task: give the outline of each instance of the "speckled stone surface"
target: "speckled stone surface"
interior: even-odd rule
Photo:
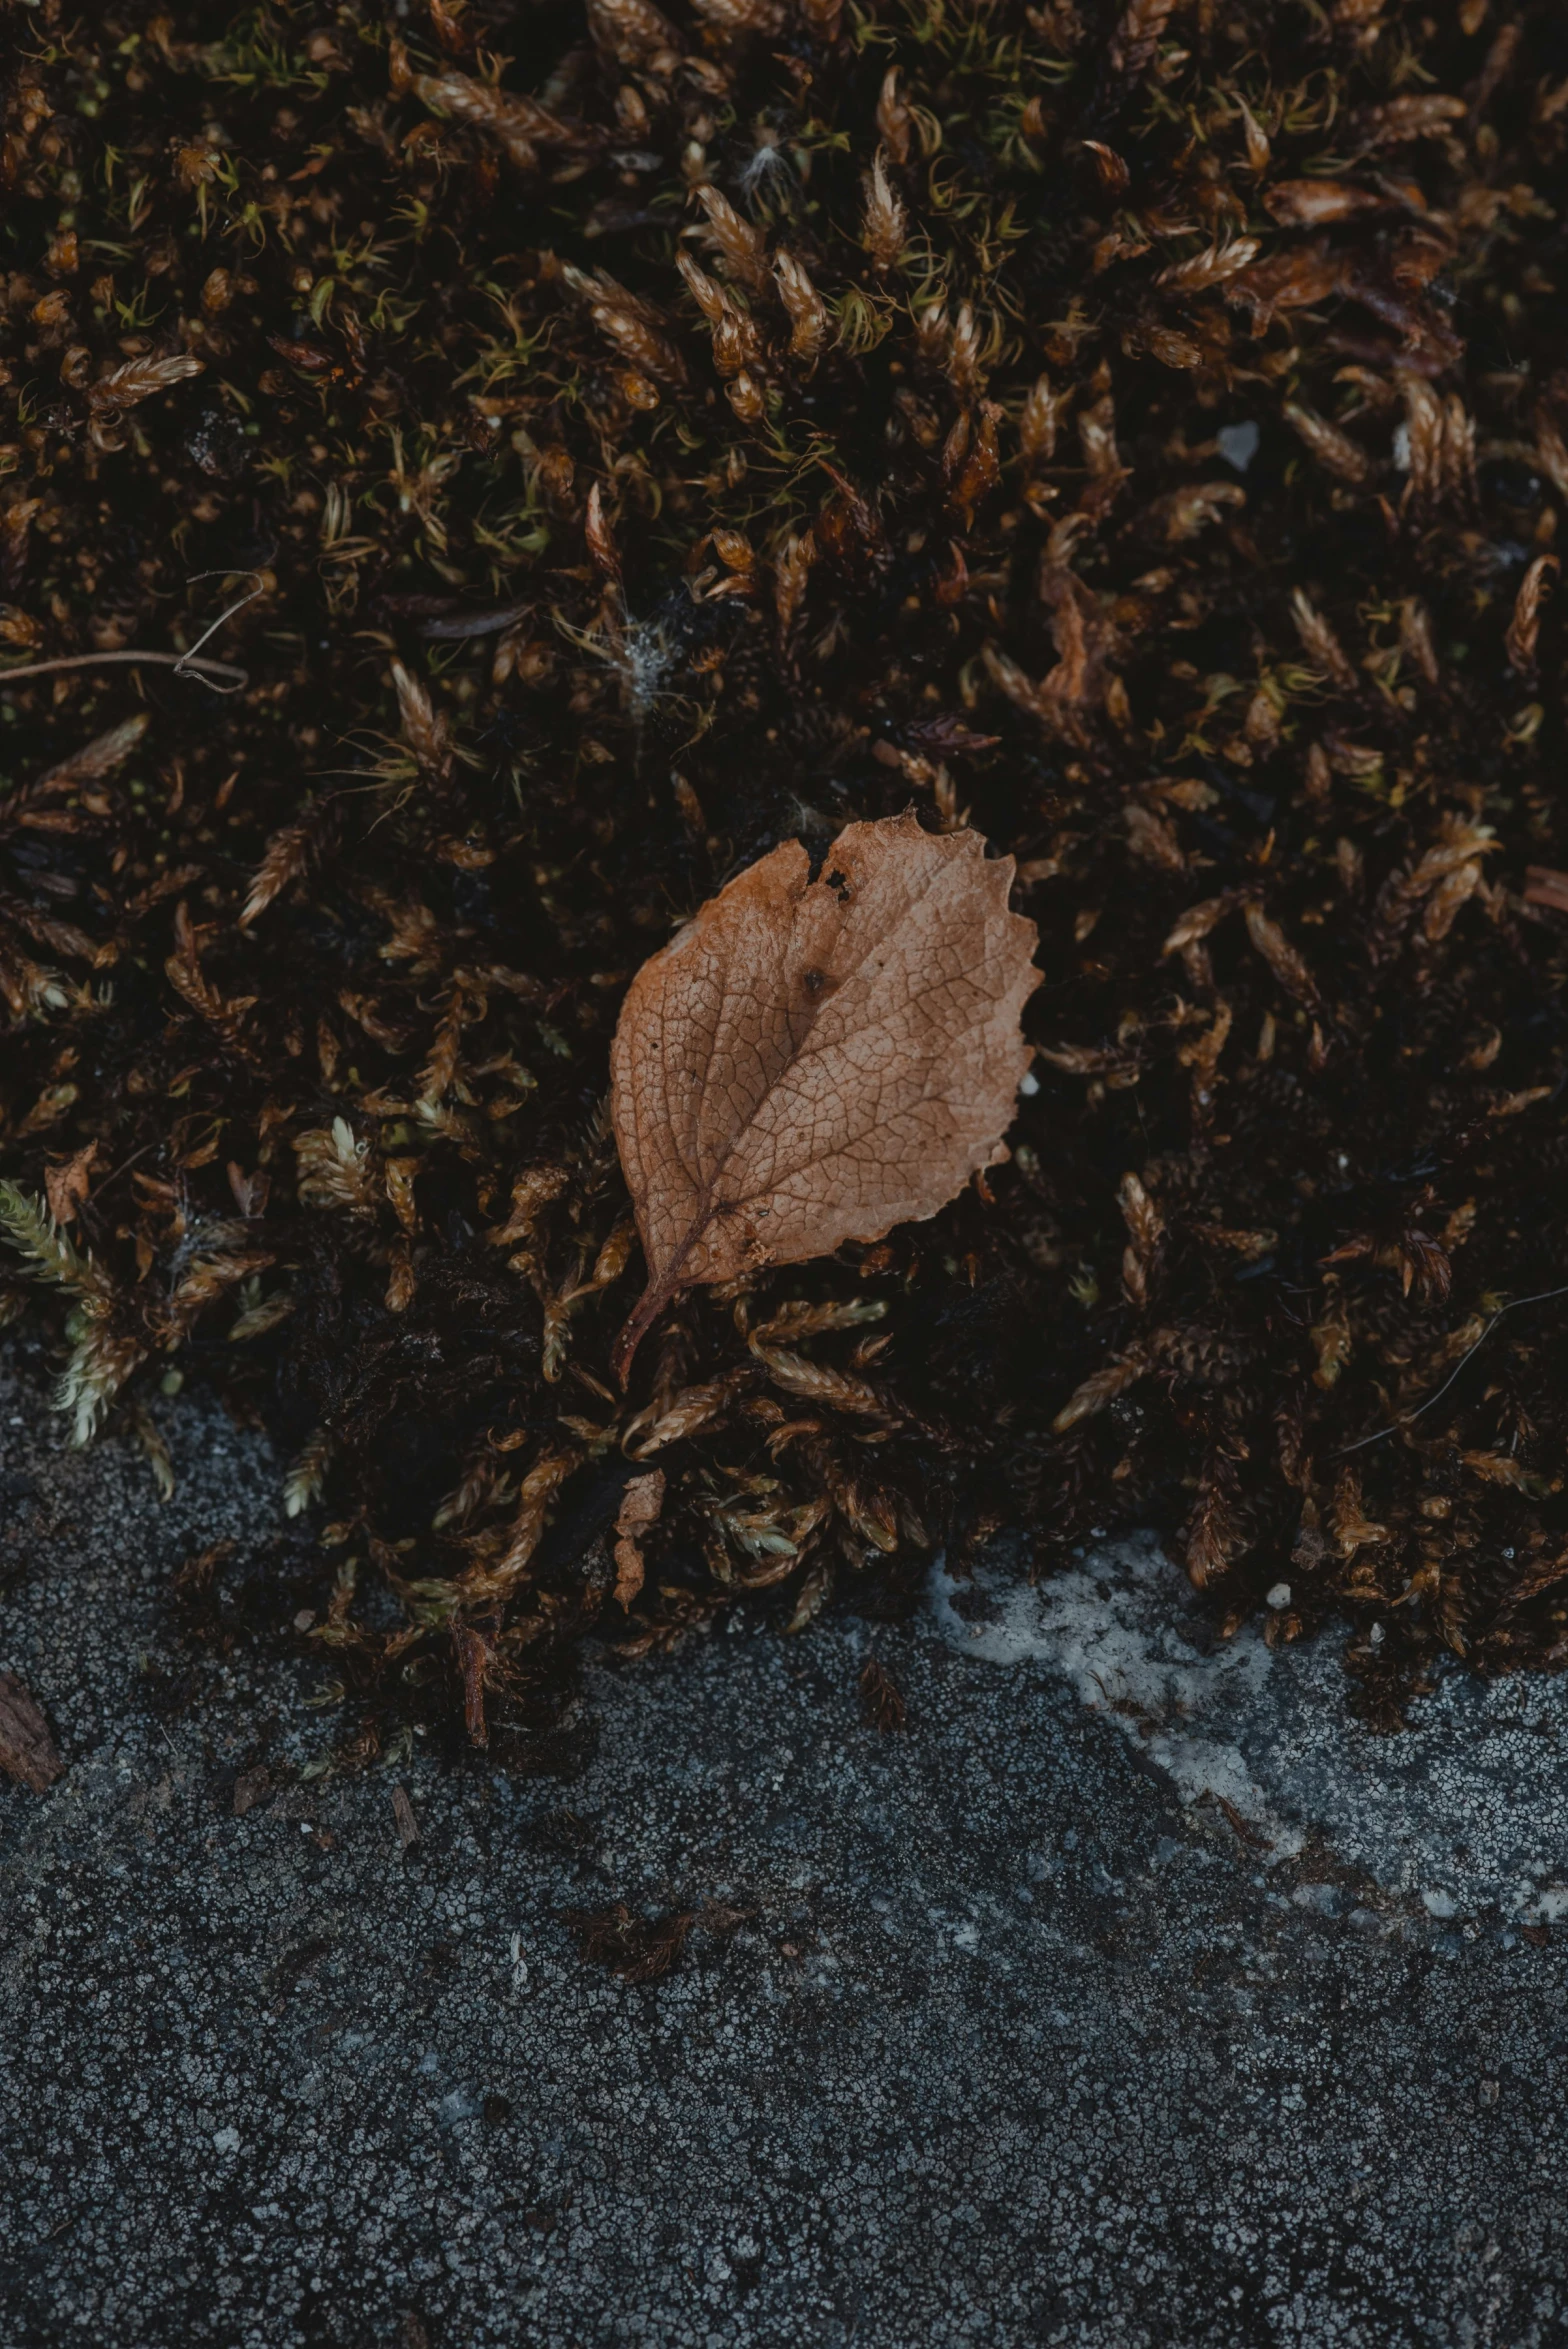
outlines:
[[[261,1643],[193,1650],[165,1596],[173,1567],[220,1537],[236,1545],[219,1570],[258,1624],[298,1603],[276,1564],[276,1472],[263,1447],[198,1400],[162,1407],[180,1486],[161,1506],[143,1458],[115,1442],[62,1458],[33,1387],[0,1382],[0,1653],[46,1705],[68,1770],[48,1796],[0,1786],[0,2342],[238,2349],[596,2349],[600,2345],[1273,2344],[1555,2345],[1568,2337],[1563,2106],[1568,1930],[1470,1892],[1454,1915],[1432,1914],[1422,1867],[1403,1882],[1354,1820],[1336,1848],[1334,1769],[1291,1781],[1293,1833],[1249,1841],[1199,1785],[1101,1706],[1043,1636],[986,1660],[937,1612],[873,1642],[908,1701],[908,1732],[880,1737],[863,1722],[855,1682],[873,1635],[840,1621],[791,1643],[739,1626],[658,1662],[590,1667],[569,1778],[525,1778],[413,1756],[355,1778],[298,1776],[331,1742],[319,1668]],[[695,1933],[665,1980],[633,1986],[580,1961],[560,1912],[619,1900],[646,1913],[712,1901],[745,1914],[737,1930]],[[1462,1776],[1471,1712],[1436,1706],[1399,1768]],[[1264,1754],[1257,1710],[1233,1736],[1222,1691],[1203,1732]],[[270,1788],[236,1816],[236,1777],[266,1765]],[[411,1798],[421,1840],[401,1848],[392,1787]]]
[[[1414,1893],[1434,1917],[1539,1925],[1568,1917],[1568,1676],[1518,1675],[1487,1681],[1446,1660],[1408,1709],[1411,1734],[1390,1738],[1363,1727],[1346,1709],[1343,1627],[1272,1653],[1256,1619],[1220,1643],[1185,1575],[1151,1536],[1109,1542],[1038,1586],[1000,1557],[987,1562],[961,1587],[936,1563],[929,1586],[929,1615],[957,1653],[994,1668],[1039,1661],[1070,1682],[1084,1702],[1123,1732],[1187,1802],[1212,1811],[1221,1798],[1265,1837],[1275,1858],[1299,1856],[1316,1837],[1387,1891]]]

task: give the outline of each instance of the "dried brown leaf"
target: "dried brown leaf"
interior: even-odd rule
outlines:
[[[1309,1009],[1318,1007],[1321,1000],[1314,978],[1304,959],[1290,942],[1282,928],[1255,902],[1249,902],[1244,910],[1249,937],[1255,949],[1268,963],[1285,989]]]
[[[1366,149],[1442,136],[1451,126],[1463,120],[1466,112],[1465,100],[1441,94],[1400,95],[1385,104],[1368,107],[1362,115],[1363,144]]]
[[[684,45],[671,22],[648,0],[589,0],[587,15],[589,30],[596,43],[623,64],[644,63],[662,56],[678,57]]]
[[[885,274],[898,258],[906,242],[908,223],[907,209],[888,177],[884,151],[878,148],[870,171],[864,177],[865,210],[862,237],[877,271]]]
[[[781,251],[775,256],[774,269],[780,298],[791,320],[790,354],[808,363],[816,361],[826,338],[828,313],[803,264],[788,252]]]
[[[101,734],[54,766],[32,787],[30,796],[59,792],[103,779],[117,769],[136,747],[151,722],[145,713],[138,713]]]
[[[731,1379],[723,1379],[682,1390],[667,1402],[657,1402],[628,1422],[622,1444],[629,1457],[642,1459],[674,1442],[683,1440],[717,1418],[726,1408],[738,1390]]]
[[[432,111],[472,125],[497,143],[515,168],[528,171],[537,165],[540,148],[568,148],[580,142],[580,132],[566,125],[535,100],[496,88],[455,71],[436,76],[417,74],[411,83],[415,94]]]
[[[1112,73],[1130,82],[1145,73],[1154,59],[1167,21],[1173,10],[1174,0],[1128,0],[1110,44],[1109,61]]]
[[[577,1942],[579,1954],[584,1963],[600,1965],[629,1983],[653,1981],[664,1975],[678,1958],[696,1918],[695,1911],[685,1910],[654,1918],[636,1917],[624,1902],[600,1911],[563,1910],[562,1920]]]
[[[1190,295],[1238,274],[1252,263],[1261,248],[1257,239],[1240,236],[1225,244],[1216,244],[1181,262],[1172,264],[1161,271],[1156,281]]]
[[[0,1673],[0,1769],[36,1792],[43,1793],[62,1776],[64,1767],[42,1712],[21,1680],[11,1672]]]
[[[779,550],[775,570],[775,604],[780,641],[787,639],[804,597],[810,570],[816,556],[815,542],[809,530],[803,534],[790,533]]]
[[[845,827],[813,882],[805,848],[788,841],[739,875],[633,980],[612,1047],[612,1117],[648,1263],[648,1290],[616,1346],[623,1379],[640,1336],[675,1295],[694,1284],[727,1281],[760,1264],[803,1261],[936,1213],[977,1170],[994,1163],[1030,1056],[1019,1031],[1021,1008],[1034,986],[1035,925],[1007,911],[1013,860],[988,861],[978,833],[930,836],[911,815]]]
[[[771,1382],[782,1391],[811,1404],[873,1418],[887,1417],[887,1408],[882,1398],[865,1381],[811,1361],[793,1350],[760,1345],[754,1337],[751,1349],[767,1368]]]
[[[1297,588],[1292,592],[1292,614],[1304,649],[1310,661],[1342,690],[1349,691],[1356,683],[1355,673],[1331,625],[1316,609],[1303,589]]]
[[[1533,865],[1528,868],[1524,900],[1529,905],[1545,907],[1555,911],[1568,912],[1568,875],[1554,868]]]
[[[1077,1389],[1052,1422],[1053,1432],[1064,1434],[1080,1421],[1096,1414],[1144,1375],[1151,1366],[1151,1355],[1140,1348],[1092,1373]]]
[[[302,818],[281,828],[272,835],[252,879],[247,897],[239,918],[239,927],[247,930],[288,886],[308,871],[333,821],[329,802],[308,806]]]
[[[62,1163],[46,1169],[44,1179],[50,1214],[56,1224],[67,1225],[74,1219],[79,1204],[89,1196],[92,1172],[99,1145],[96,1139],[83,1146]]]
[[[1327,470],[1346,482],[1356,485],[1364,484],[1375,470],[1372,461],[1356,442],[1329,421],[1300,403],[1286,402],[1284,416],[1312,453]]]
[[[404,738],[422,770],[441,782],[450,778],[452,763],[449,728],[444,717],[435,709],[429,693],[423,682],[409,673],[399,661],[392,662],[391,672],[398,699],[400,720]]]
[[[579,1463],[580,1455],[573,1450],[546,1451],[521,1482],[514,1518],[501,1554],[492,1563],[476,1565],[463,1575],[461,1585],[464,1600],[473,1608],[489,1607],[508,1599],[527,1577],[529,1565],[542,1537],[555,1494]]]
[[[1510,665],[1523,677],[1532,677],[1535,668],[1542,602],[1549,591],[1550,578],[1560,569],[1558,557],[1544,553],[1533,559],[1520,586],[1505,642]]]
[[[708,238],[731,277],[757,291],[768,283],[768,265],[765,240],[760,232],[743,219],[715,186],[706,183],[694,189],[696,200],[702,205],[709,222]]]
[[[1296,179],[1276,183],[1264,196],[1265,209],[1280,224],[1314,226],[1341,221],[1363,211],[1377,208],[1386,200],[1339,179]]]
[[[204,362],[187,354],[178,354],[162,358],[140,357],[125,361],[87,388],[88,404],[95,414],[110,412],[135,404],[180,381],[203,372]]]
[[[1185,1560],[1190,1581],[1200,1590],[1224,1575],[1249,1546],[1249,1538],[1241,1517],[1235,1465],[1224,1451],[1216,1447],[1208,1454],[1200,1474],[1197,1500],[1186,1529]]]
[[[868,1719],[875,1728],[885,1733],[902,1731],[907,1725],[907,1707],[902,1693],[878,1659],[873,1656],[868,1659],[859,1676],[858,1685]]]
[[[492,1650],[481,1634],[468,1625],[453,1623],[452,1638],[463,1685],[465,1722],[471,1744],[482,1747],[488,1745],[489,1733],[484,1701],[484,1693],[492,1662]]]
[[[614,1555],[617,1571],[614,1596],[623,1607],[628,1607],[643,1587],[645,1564],[640,1540],[658,1520],[663,1506],[666,1479],[663,1470],[651,1470],[631,1478],[623,1491],[616,1524]]]
[[[1205,482],[1185,486],[1157,503],[1156,510],[1163,520],[1166,542],[1172,544],[1183,543],[1198,536],[1204,528],[1218,520],[1225,510],[1245,506],[1245,492],[1235,483]]]

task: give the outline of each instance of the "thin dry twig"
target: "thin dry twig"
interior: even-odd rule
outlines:
[[[1338,1448],[1335,1456],[1340,1457],[1368,1448],[1399,1432],[1430,1409],[1448,1392],[1472,1358],[1507,1314],[1527,1306],[1568,1294],[1568,1284],[1512,1301],[1498,1310],[1481,1334],[1464,1353],[1447,1379],[1413,1411],[1403,1415],[1400,1419],[1355,1442]]]
[[[241,573],[257,583],[244,595],[228,606],[204,631],[190,651],[179,654],[147,650],[116,650],[69,656],[0,669],[0,687],[31,678],[100,665],[167,666],[176,674],[191,674],[215,692],[227,696],[244,690],[249,682],[249,672],[235,664],[200,657],[200,650],[225,623],[265,592],[267,583],[260,573]],[[193,575],[187,585],[209,577],[234,577],[232,572],[205,572]],[[233,681],[218,684],[220,678]]]

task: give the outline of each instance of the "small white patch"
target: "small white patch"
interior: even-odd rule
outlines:
[[[1271,1586],[1266,1595],[1266,1604],[1272,1610],[1281,1610],[1291,1605],[1292,1591],[1290,1583],[1280,1581]]]
[[[988,1663],[1042,1662],[1064,1673],[1085,1703],[1106,1713],[1171,1778],[1183,1802],[1195,1803],[1207,1796],[1231,1804],[1244,1820],[1258,1824],[1281,1857],[1300,1851],[1303,1833],[1277,1813],[1225,1731],[1227,1716],[1252,1710],[1271,1657],[1254,1632],[1205,1654],[1183,1635],[1178,1594],[1187,1588],[1153,1543],[1127,1542],[1110,1547],[1075,1569],[1038,1585],[982,1571],[968,1586],[952,1582],[939,1561],[930,1580],[931,1605],[940,1630],[961,1652]],[[973,1598],[982,1602],[982,1620],[967,1620],[959,1609]]]
[[[1257,422],[1249,421],[1223,427],[1216,434],[1216,445],[1221,456],[1238,472],[1245,473],[1256,455],[1260,442],[1260,430]]]
[[[1320,1833],[1337,1856],[1438,1917],[1471,1917],[1492,1907],[1513,1922],[1568,1922],[1568,1735],[1568,1678],[1520,1675],[1489,1682],[1455,1664],[1439,1667],[1432,1690],[1408,1705],[1409,1729],[1390,1738],[1362,1726],[1351,1710],[1343,1625],[1271,1652],[1255,1619],[1228,1641],[1216,1640],[1211,1614],[1152,1536],[1094,1541],[1077,1563],[1033,1586],[1020,1565],[998,1554],[960,1584],[935,1562],[927,1601],[935,1628],[953,1649],[980,1664],[1053,1671],[1167,1775],[1182,1802],[1222,1801],[1270,1841],[1266,1866],[1300,1851],[1310,1829]]]
[[[233,2154],[240,2150],[242,2140],[239,2132],[234,2126],[227,2126],[213,2133],[213,2145],[218,2154]]]
[[[1392,454],[1395,470],[1408,475],[1411,469],[1411,437],[1408,423],[1402,421],[1396,427],[1393,435]]]
[[[1038,1094],[1040,1090],[1040,1081],[1031,1068],[1024,1074],[1020,1081],[1019,1092],[1026,1096],[1033,1096]]]
[[[625,627],[618,651],[607,656],[620,676],[630,715],[641,721],[661,695],[664,680],[673,665],[674,651],[664,630],[658,623],[632,621]]]
[[[765,135],[740,171],[739,184],[745,196],[749,199],[770,180],[794,178],[794,174],[790,159],[776,139],[776,135]]]

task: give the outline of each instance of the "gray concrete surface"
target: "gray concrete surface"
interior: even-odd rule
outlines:
[[[1265,1836],[1276,1859],[1296,1856],[1327,1833],[1338,1858],[1364,1870],[1385,1890],[1415,1893],[1434,1918],[1470,1920],[1496,1912],[1504,1924],[1555,1923],[1568,1915],[1568,1676],[1521,1675],[1490,1681],[1450,1664],[1439,1667],[1431,1693],[1410,1703],[1411,1736],[1370,1734],[1347,1717],[1343,1629],[1272,1653],[1256,1620],[1229,1642],[1216,1642],[1186,1577],[1151,1537],[1110,1543],[1038,1587],[997,1559],[960,1589],[937,1566],[929,1594],[931,1618],[957,1652],[995,1667],[1042,1661],[1136,1745],[1189,1805],[1224,1801]]]
[[[1556,1693],[1440,1694],[1396,1752],[1344,1716],[1331,1653],[1205,1671],[1170,1629],[1149,1552],[1086,1561],[1079,1588],[1022,1601],[1002,1573],[896,1632],[839,1620],[790,1643],[738,1624],[662,1662],[591,1665],[567,1779],[526,1778],[406,1753],[360,1776],[309,1776],[334,1734],[320,1669],[261,1643],[193,1650],[166,1598],[172,1568],[220,1536],[236,1544],[222,1572],[261,1624],[299,1603],[277,1558],[276,1470],[264,1447],[188,1396],[161,1407],[179,1488],[161,1505],[144,1458],[117,1442],[64,1457],[27,1379],[0,1376],[0,1654],[44,1703],[69,1767],[47,1796],[0,1786],[0,2343],[383,2349],[978,2345],[1551,2344],[1568,2340],[1562,2060],[1568,1953],[1552,1900],[1563,1792]],[[664,1980],[632,1985],[580,1959],[560,1912],[624,1901],[641,1914],[716,1902],[743,1921],[692,1937]],[[862,1721],[855,1679],[872,1645],[908,1699],[908,1732],[879,1736]],[[236,1776],[266,1765],[269,1789],[236,1817]],[[392,1787],[411,1797],[421,1840],[401,1848]]]

